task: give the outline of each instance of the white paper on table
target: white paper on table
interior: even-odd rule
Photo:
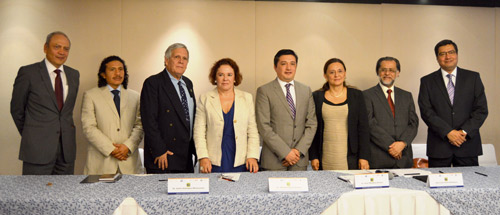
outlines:
[[[224,173],[220,175],[222,176],[221,177],[224,179],[226,179],[231,180],[235,182],[239,180],[241,173]]]

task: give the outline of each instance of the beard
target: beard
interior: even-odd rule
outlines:
[[[393,85],[395,80],[393,79],[390,81],[384,81],[381,77],[380,79],[380,83],[385,86],[389,88],[390,87]]]

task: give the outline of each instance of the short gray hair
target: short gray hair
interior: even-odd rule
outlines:
[[[64,32],[60,31],[55,31],[50,33],[49,33],[46,38],[45,45],[47,45],[48,46],[53,36],[58,35],[62,35],[67,38],[71,47],[71,42],[69,38]]]
[[[188,54],[188,61],[189,59],[189,52],[186,46],[187,45],[185,45],[181,43],[175,43],[171,45],[170,45],[165,52],[165,58],[169,59],[171,57],[172,53],[172,51],[178,48],[182,48],[186,49],[186,50]]]

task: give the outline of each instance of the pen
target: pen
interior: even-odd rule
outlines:
[[[338,179],[345,182],[349,182],[349,181],[344,179],[340,177],[337,177]]]
[[[168,181],[168,179],[161,179],[158,181]]]
[[[473,172],[479,175],[481,175],[487,177],[489,176],[483,173],[477,172]]]
[[[236,182],[234,180],[225,178],[222,177],[223,180],[226,180],[232,182]]]
[[[443,173],[445,172],[439,171],[439,173]]]

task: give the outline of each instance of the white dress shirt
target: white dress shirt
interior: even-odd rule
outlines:
[[[282,89],[286,99],[287,90],[286,89],[286,84],[290,83],[291,84],[290,89],[290,93],[292,97],[294,104],[295,108],[296,106],[296,97],[294,85],[294,80],[290,81],[292,82],[287,82],[281,81],[278,77],[277,79]]]
[[[65,101],[67,96],[68,90],[68,86],[66,77],[64,72],[64,68],[62,65],[58,68],[57,68],[50,63],[46,58],[45,61],[45,62],[48,72],[51,82],[52,86],[55,92],[55,80],[57,75],[54,71],[57,69],[58,69],[62,72],[60,72],[63,88],[63,101]]]

